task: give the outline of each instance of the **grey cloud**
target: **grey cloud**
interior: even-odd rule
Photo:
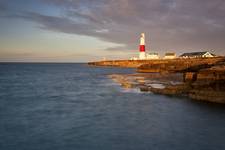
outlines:
[[[42,28],[59,32],[63,32],[71,34],[75,34],[86,35],[96,37],[102,40],[125,45],[124,47],[108,48],[108,50],[114,50],[120,48],[124,50],[132,50],[137,49],[139,33],[146,32],[147,42],[147,46],[154,50],[163,51],[171,49],[181,53],[183,49],[192,49],[196,50],[203,49],[217,49],[219,53],[224,53],[225,45],[225,1],[223,0],[174,0],[99,0],[95,1],[91,0],[42,0],[42,4],[51,5],[60,9],[64,12],[62,16],[47,16],[42,14],[27,12],[19,17],[36,22],[41,25]]]
[[[0,0],[0,15],[1,17],[5,16],[5,15],[7,12],[7,7],[5,3],[4,4],[2,0],[2,3]]]

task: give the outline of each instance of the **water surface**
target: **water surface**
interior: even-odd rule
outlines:
[[[225,149],[225,106],[193,101],[183,98],[170,97],[148,93],[143,93],[135,89],[125,90],[105,76],[112,73],[131,73],[135,70],[130,69],[89,67],[85,64],[19,64],[13,63],[9,64],[3,63],[0,66],[0,149],[3,150],[127,150],[156,150],[160,149],[167,150],[200,150]]]

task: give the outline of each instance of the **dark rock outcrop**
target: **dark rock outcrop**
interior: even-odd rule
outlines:
[[[140,90],[141,91],[146,92],[150,92],[149,91],[153,93],[174,96],[184,96],[188,97],[192,99],[211,102],[221,103],[225,103],[225,80],[224,80],[220,78],[220,80],[208,80],[208,75],[207,78],[203,78],[203,76],[200,78],[197,77],[195,80],[188,80],[184,82],[182,82],[182,74],[157,74],[153,73],[155,74],[142,74],[114,75],[110,75],[110,79],[111,78],[116,82],[120,83],[122,87],[127,88],[139,88]],[[163,85],[165,87],[154,87],[155,84]]]

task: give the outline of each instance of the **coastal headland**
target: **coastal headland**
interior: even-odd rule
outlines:
[[[220,103],[225,103],[225,57],[214,57],[210,58],[182,58],[170,59],[148,60],[112,60],[93,62],[87,63],[92,66],[118,67],[131,68],[136,68],[137,73],[131,74],[117,74],[109,75],[114,81],[120,83],[122,87],[127,88],[138,88],[142,91],[148,92],[152,92],[158,94],[163,94],[173,96],[185,96],[195,100],[199,100],[204,101]]]

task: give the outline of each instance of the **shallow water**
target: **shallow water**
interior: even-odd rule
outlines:
[[[90,67],[84,64],[0,64],[0,150],[7,150],[95,150],[123,150],[130,149],[136,150],[173,149],[200,150],[225,149],[225,106],[193,101],[183,98],[170,97],[148,93],[143,93],[136,89],[131,90],[123,89],[106,76],[109,74],[116,73],[132,73],[133,69],[105,68]]]

